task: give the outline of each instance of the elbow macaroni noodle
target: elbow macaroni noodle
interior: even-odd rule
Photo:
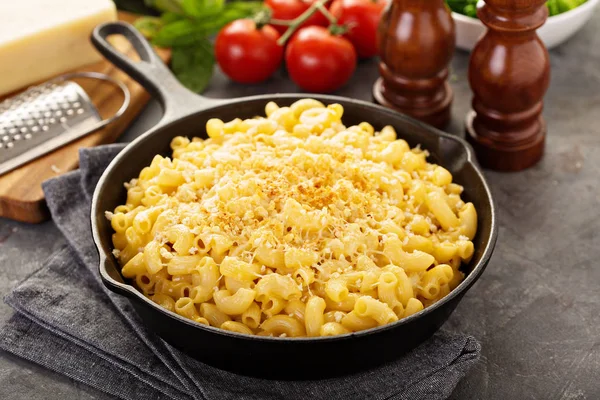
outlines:
[[[173,159],[156,156],[137,178],[126,184],[128,201],[107,214],[113,228],[114,253],[122,266],[122,276],[131,279],[142,292],[157,304],[194,321],[237,333],[284,337],[307,336],[331,336],[368,329],[402,319],[420,311],[444,297],[462,281],[461,263],[469,261],[474,251],[472,241],[477,229],[477,215],[473,204],[461,201],[462,186],[453,183],[450,171],[426,161],[428,153],[418,147],[411,150],[390,125],[378,132],[367,122],[348,127],[342,124],[343,107],[337,103],[326,106],[315,99],[304,99],[282,108],[272,102],[266,105],[266,117],[225,122],[212,118],[206,124],[208,139],[177,137],[172,140]]]

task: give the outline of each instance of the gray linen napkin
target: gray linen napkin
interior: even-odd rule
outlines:
[[[42,268],[30,276],[4,299],[17,312],[0,331],[0,348],[122,399],[304,399],[310,397],[316,399],[446,399],[480,355],[480,345],[473,337],[440,331],[429,340],[399,360],[371,370],[340,378],[310,381],[283,381],[263,380],[237,375],[205,365],[171,347],[143,326],[128,300],[105,289],[101,283],[97,270],[98,257],[91,237],[89,221],[91,195],[102,171],[124,145],[111,145],[80,150],[80,170],[46,182],[44,189],[53,219],[70,244],[50,257]]]

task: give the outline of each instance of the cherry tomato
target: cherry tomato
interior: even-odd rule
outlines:
[[[345,84],[352,75],[356,67],[357,57],[353,46],[348,40],[340,36],[332,35],[327,28],[316,26],[308,26],[297,31],[288,44],[286,50],[286,63],[288,72],[293,81],[304,90],[314,92],[331,92]]]
[[[349,25],[350,29],[345,35],[353,44],[360,58],[367,58],[375,56],[378,52],[376,34],[378,26],[380,20],[384,9],[388,2],[387,0],[335,0],[332,5],[330,11],[338,20],[339,24]]]
[[[278,45],[277,41],[280,36],[272,26],[266,25],[258,30],[254,21],[250,19],[242,19],[234,21],[222,28],[217,36],[215,44],[215,56],[220,67],[227,76],[236,82],[245,83],[257,83],[268,79],[279,67],[283,58],[283,47]]]
[[[265,0],[265,4],[272,10],[272,18],[282,20],[293,20],[309,8],[316,0]],[[328,20],[321,12],[317,11],[301,25],[302,27],[311,25],[328,26]],[[281,35],[287,30],[287,26],[277,25],[273,25]]]

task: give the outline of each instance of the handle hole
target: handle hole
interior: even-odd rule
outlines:
[[[107,36],[106,40],[111,44],[114,50],[118,52],[127,58],[132,62],[137,63],[141,61],[141,57],[140,55],[128,39],[124,35],[120,34],[112,34]]]

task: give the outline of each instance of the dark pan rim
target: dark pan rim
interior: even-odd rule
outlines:
[[[470,145],[463,139],[432,127],[412,118],[381,106],[364,101],[337,96],[303,93],[271,94],[245,97],[224,101],[214,100],[216,104],[211,107],[203,108],[163,125],[159,124],[133,140],[113,159],[100,178],[93,195],[91,207],[91,224],[94,243],[99,254],[99,270],[102,281],[107,288],[134,301],[141,301],[170,318],[194,327],[216,334],[240,340],[279,342],[329,342],[367,336],[402,326],[433,312],[458,296],[462,296],[475,282],[481,275],[489,262],[497,240],[497,215],[491,191],[480,168],[476,163],[474,153]],[[417,313],[389,324],[361,331],[334,336],[320,337],[275,337],[251,335],[233,332],[195,322],[166,309],[147,298],[132,285],[116,281],[107,273],[106,265],[110,256],[103,251],[100,228],[95,220],[99,214],[102,219],[105,210],[98,210],[98,202],[103,192],[103,187],[108,184],[107,177],[114,168],[131,154],[135,147],[157,132],[169,128],[172,124],[196,114],[233,106],[237,104],[255,101],[276,101],[280,99],[301,99],[303,98],[314,98],[327,103],[337,102],[350,103],[360,106],[373,109],[397,119],[402,120],[424,130],[428,134],[454,141],[460,145],[466,155],[466,165],[473,169],[485,190],[486,198],[490,206],[490,234],[480,260],[462,282],[444,298]]]

